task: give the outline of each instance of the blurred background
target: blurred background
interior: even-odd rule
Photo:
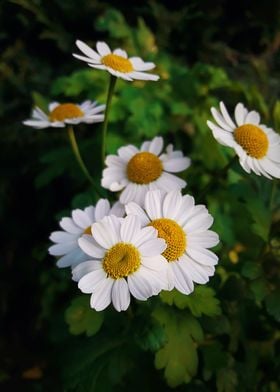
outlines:
[[[279,0],[234,2],[223,0],[158,1],[32,0],[0,0],[0,75],[1,159],[0,206],[2,231],[0,290],[1,339],[0,344],[0,390],[7,391],[89,391],[169,390],[172,385],[164,380],[163,372],[154,368],[154,348],[146,347],[137,355],[135,347],[146,339],[144,329],[127,333],[127,355],[123,358],[110,353],[110,364],[103,351],[98,354],[89,343],[89,330],[75,330],[76,316],[72,314],[73,301],[80,293],[70,278],[70,271],[56,269],[54,258],[47,255],[49,232],[56,230],[58,220],[73,209],[97,202],[97,196],[80,173],[69,147],[66,132],[62,129],[35,130],[22,125],[22,121],[28,118],[35,104],[45,110],[49,101],[76,102],[91,99],[105,104],[108,74],[91,69],[73,57],[76,38],[94,47],[97,40],[105,40],[112,48],[123,47],[131,55],[155,62],[161,78],[157,83],[136,82],[132,84],[119,80],[110,118],[107,152],[114,153],[119,146],[130,143],[137,144],[156,135],[162,135],[192,158],[193,166],[184,175],[188,182],[188,191],[196,197],[208,182],[227,163],[232,153],[216,143],[206,125],[206,120],[210,118],[210,108],[222,100],[232,109],[238,101],[260,112],[264,122],[279,130],[280,122],[280,4]],[[280,391],[279,325],[279,212],[268,208],[277,205],[271,181],[254,177],[245,183],[241,178],[242,171],[237,167],[228,177],[220,179],[222,186],[203,196],[215,218],[215,228],[223,239],[220,251],[221,263],[217,274],[210,284],[216,294],[220,310],[209,317],[205,314],[201,321],[205,334],[210,339],[198,349],[199,366],[187,384],[176,385],[177,391]],[[99,159],[101,125],[77,127],[77,135],[81,149],[90,170],[99,185],[101,168]],[[103,338],[114,332],[113,321],[108,317]],[[115,331],[121,336],[126,320],[121,314]],[[253,234],[248,235],[248,221]]]

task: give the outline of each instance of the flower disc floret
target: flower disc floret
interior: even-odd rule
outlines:
[[[64,121],[65,119],[69,119],[82,117],[84,116],[84,112],[76,105],[71,103],[63,103],[65,104],[61,104],[56,107],[50,112],[49,117],[51,121]]]
[[[140,184],[147,184],[156,180],[159,178],[163,170],[163,166],[161,161],[155,154],[148,152],[139,152],[131,158],[127,165],[127,175],[129,180],[135,183]]]
[[[175,261],[183,255],[186,248],[187,242],[186,235],[183,229],[173,220],[166,218],[159,218],[161,219],[156,219],[152,221],[149,225],[157,229],[159,238],[163,238],[167,244],[167,248],[162,254],[167,260],[169,262]]]
[[[103,57],[102,56],[101,62],[106,66],[111,68],[116,71],[124,73],[128,73],[133,71],[133,67],[131,62],[130,61],[130,60],[115,54],[109,54]]]
[[[269,146],[268,138],[264,131],[259,127],[255,125],[251,124],[245,124],[235,129],[234,133],[234,137],[236,141],[251,157],[259,159],[263,158],[266,154]]]
[[[118,243],[108,250],[103,260],[103,267],[108,276],[114,279],[124,278],[135,272],[139,269],[141,262],[140,254],[137,248],[131,244],[125,243]]]

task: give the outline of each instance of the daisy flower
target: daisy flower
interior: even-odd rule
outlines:
[[[126,310],[130,303],[130,294],[139,300],[145,300],[153,295],[157,295],[166,285],[166,272],[167,262],[161,254],[166,248],[165,240],[157,238],[157,231],[152,227],[141,228],[141,220],[136,216],[130,216],[123,218],[118,218],[114,216],[110,216],[92,225],[92,237],[84,236],[78,240],[82,250],[93,259],[76,267],[73,272],[76,276],[81,275],[78,286],[83,293],[91,293],[90,306],[99,312],[104,309],[112,302],[117,311]]]
[[[86,44],[78,39],[76,42],[77,46],[85,56],[82,56],[78,54],[73,54],[74,57],[83,61],[87,62],[90,67],[107,71],[114,76],[130,81],[135,80],[149,80],[156,81],[160,78],[158,75],[147,73],[145,72],[155,68],[155,64],[151,62],[144,62],[140,57],[132,57],[128,58],[126,51],[118,48],[112,52],[108,45],[104,42],[97,42],[96,51],[92,49]]]
[[[81,123],[86,123],[88,124],[101,122],[104,120],[104,116],[103,112],[105,108],[105,105],[101,105],[97,106],[97,103],[92,101],[87,100],[80,104],[68,103],[63,103],[53,102],[49,104],[48,109],[49,113],[47,114],[42,111],[39,107],[35,107],[32,112],[32,119],[26,120],[22,124],[33,127],[37,129],[41,129],[51,127],[65,127],[68,123],[73,125]]]
[[[186,182],[171,173],[181,172],[190,166],[190,159],[183,156],[182,151],[173,151],[173,146],[169,145],[164,153],[162,153],[163,145],[163,137],[156,137],[151,141],[147,141],[142,144],[140,150],[132,145],[119,148],[118,155],[108,155],[105,162],[108,167],[103,170],[102,186],[114,192],[122,190],[120,197],[120,202],[124,204],[133,201],[139,204],[143,205],[145,195],[148,190],[160,189],[167,192],[171,189],[181,189],[186,186]]]
[[[238,103],[235,108],[234,121],[229,115],[224,103],[220,101],[220,112],[212,106],[211,111],[216,123],[209,121],[207,123],[217,141],[223,145],[233,148],[238,156],[240,164],[248,174],[252,171],[258,175],[263,175],[271,180],[273,177],[280,178],[280,136],[272,129],[263,124],[260,124],[260,116],[258,112],[254,111],[248,111],[242,103]]]
[[[88,259],[88,257],[80,248],[78,244],[78,239],[84,234],[91,234],[91,225],[95,222],[102,219],[106,216],[112,214],[120,217],[124,215],[124,206],[118,202],[114,204],[112,208],[110,208],[110,202],[106,199],[101,199],[97,202],[96,207],[90,206],[83,210],[79,209],[72,210],[72,217],[65,217],[60,220],[59,225],[64,230],[51,233],[50,240],[56,244],[49,247],[49,253],[54,256],[60,256],[59,260],[57,262],[58,268],[73,267]]]
[[[168,262],[168,289],[171,290],[175,287],[179,291],[185,294],[190,294],[194,288],[193,282],[203,284],[205,284],[214,273],[218,258],[215,254],[208,249],[218,244],[219,238],[217,234],[209,229],[213,222],[213,219],[204,205],[195,205],[193,197],[186,195],[182,196],[181,191],[171,191],[164,195],[161,191],[156,190],[147,192],[145,199],[145,208],[141,208],[138,204],[132,202],[125,206],[128,216],[133,215],[139,216],[144,227],[154,227],[158,232],[158,237],[163,239],[167,242],[167,247],[162,254]]]

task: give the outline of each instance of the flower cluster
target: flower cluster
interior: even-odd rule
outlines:
[[[204,205],[196,205],[193,197],[181,192],[187,185],[186,181],[175,174],[186,170],[191,164],[191,160],[169,144],[164,150],[164,141],[162,137],[155,137],[139,146],[129,145],[119,148],[116,155],[107,155],[101,181],[102,187],[113,192],[118,192],[119,200],[111,205],[108,199],[100,199],[95,206],[89,206],[83,210],[79,209],[73,210],[70,217],[64,217],[59,223],[62,230],[53,232],[49,239],[55,244],[49,247],[49,254],[58,257],[57,265],[61,268],[72,267],[72,277],[82,292],[91,294],[90,306],[98,311],[105,309],[111,302],[118,312],[128,309],[132,296],[138,300],[146,300],[150,297],[159,294],[161,290],[171,290],[175,288],[180,292],[187,295],[194,291],[194,283],[205,284],[214,273],[218,258],[210,249],[219,243],[219,235],[210,229],[214,220]],[[72,103],[50,103],[48,115],[38,108],[33,109],[32,119],[23,123],[35,128],[62,127],[83,123],[104,122],[103,143],[106,138],[109,105],[114,84],[117,77],[128,81],[137,80],[157,81],[160,76],[145,72],[152,70],[156,65],[151,62],[145,62],[139,57],[129,57],[125,51],[119,48],[112,51],[106,43],[98,42],[95,51],[81,41],[75,42],[83,55],[73,54],[78,59],[84,61],[92,68],[109,71],[111,79],[107,104],[98,106],[95,102],[86,101],[79,105]],[[260,123],[260,116],[256,111],[248,111],[240,102],[235,109],[235,122],[229,115],[225,105],[221,102],[219,111],[213,107],[211,111],[216,123],[209,121],[207,123],[217,141],[223,145],[234,149],[244,170],[248,173],[253,172],[271,179],[273,177],[280,178],[280,137],[271,129]],[[81,158],[72,130],[69,134],[72,141],[73,150],[86,176],[91,178]]]
[[[120,148],[117,155],[109,155],[106,159],[107,168],[103,171],[102,185],[113,191],[121,191],[120,200],[111,207],[108,200],[101,198],[95,206],[90,206],[83,210],[79,209],[72,211],[72,217],[64,217],[59,223],[63,230],[52,233],[49,239],[56,243],[49,248],[50,254],[60,257],[57,263],[59,267],[71,267],[73,280],[78,282],[78,286],[83,293],[91,293],[91,307],[97,310],[103,310],[112,302],[117,311],[126,310],[130,303],[131,295],[139,300],[145,300],[163,290],[171,290],[175,288],[185,294],[190,294],[194,289],[194,283],[206,283],[213,274],[218,260],[217,256],[208,249],[216,245],[219,241],[218,235],[209,229],[214,221],[204,205],[195,205],[194,198],[188,195],[182,195],[181,190],[187,183],[170,172],[179,172],[190,166],[190,160],[180,151],[174,151],[172,145],[168,146],[163,154],[163,140],[160,136],[152,140],[144,142],[139,150],[131,145]]]

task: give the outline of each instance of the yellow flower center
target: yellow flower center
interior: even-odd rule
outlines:
[[[89,226],[84,230],[83,234],[90,235],[92,235],[91,226]]]
[[[114,279],[124,278],[138,270],[141,261],[140,254],[137,248],[130,244],[124,243],[118,243],[108,250],[103,260],[103,267],[108,276]]]
[[[118,55],[114,54],[109,54],[103,57],[102,57],[101,61],[104,65],[109,67],[116,71],[118,71],[124,73],[128,73],[133,71],[134,70],[132,64],[130,60]]]
[[[161,254],[166,258],[168,262],[176,261],[180,257],[181,257],[186,249],[187,244],[187,240],[186,235],[182,228],[173,220],[165,218],[161,218],[159,219],[155,219],[148,225],[153,227],[158,230],[158,237],[162,238],[166,241],[167,245],[166,250]]]
[[[130,181],[139,184],[147,184],[159,178],[162,172],[163,168],[161,160],[154,154],[147,152],[140,152],[133,156],[130,160],[127,165],[127,176]]]
[[[69,119],[81,117],[85,114],[84,113],[77,105],[70,103],[64,103],[66,104],[61,104],[59,105],[54,109],[50,112],[49,117],[50,121],[54,122],[55,121],[64,121],[65,119]]]
[[[235,129],[234,133],[234,137],[236,141],[251,157],[259,159],[263,158],[266,154],[268,149],[268,144],[269,144],[267,136],[263,130],[255,125],[249,124],[245,124]]]

